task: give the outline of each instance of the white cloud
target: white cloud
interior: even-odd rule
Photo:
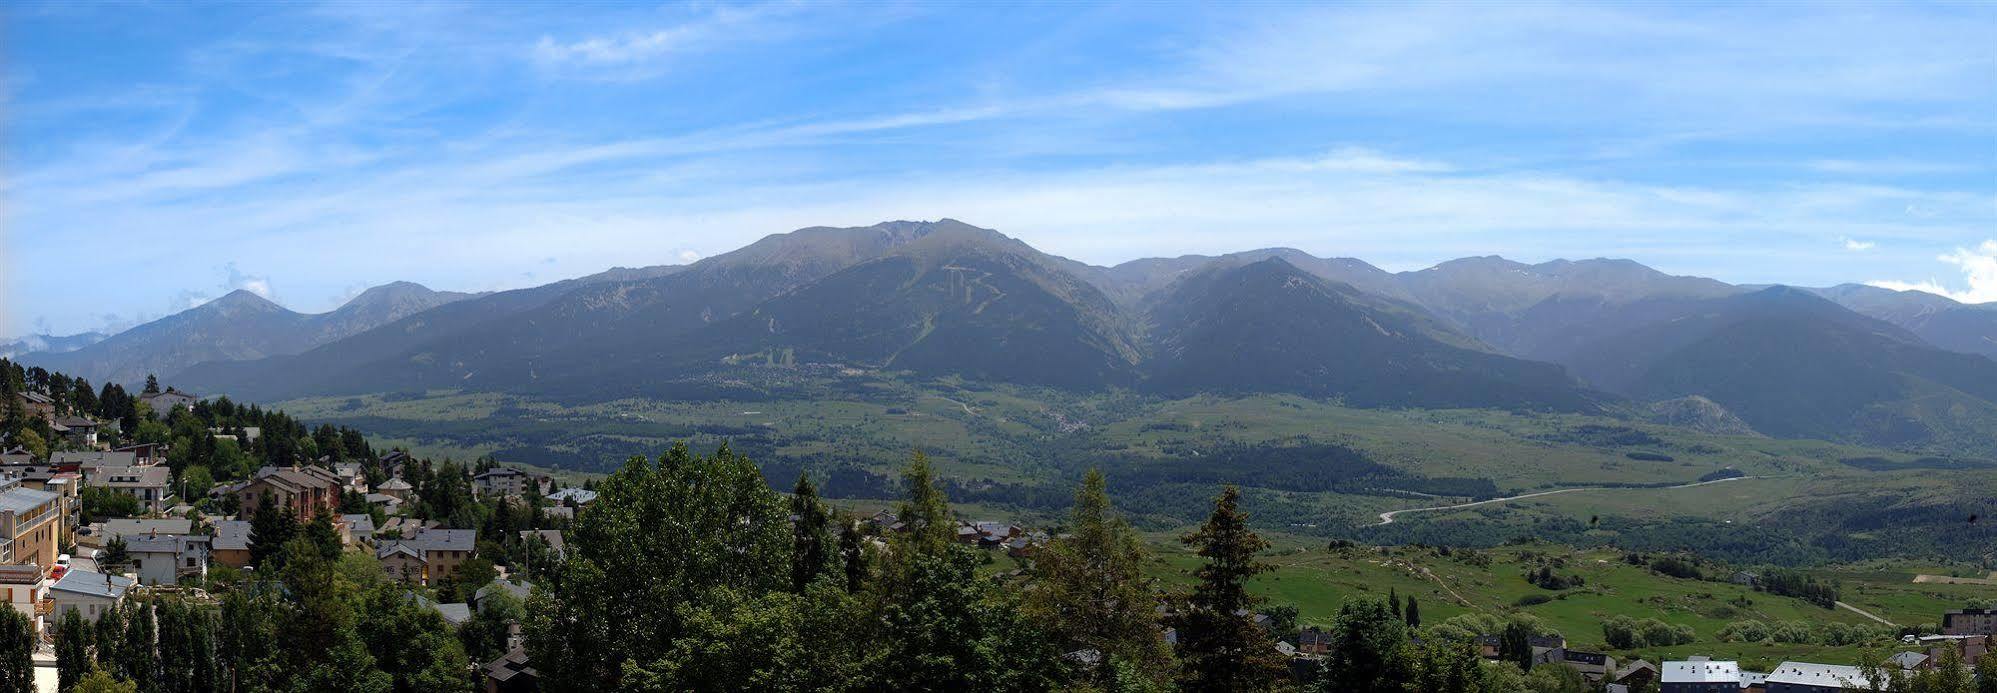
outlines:
[[[1866,241],[1849,238],[1843,238],[1843,245],[1846,250],[1856,252],[1861,252],[1870,250],[1876,247],[1876,242]]]
[[[752,7],[719,7],[704,15],[679,24],[651,30],[562,40],[544,34],[534,44],[530,54],[533,61],[545,69],[568,71],[579,76],[607,79],[639,79],[659,74],[671,58],[706,51],[728,43],[777,40],[785,33],[769,21],[790,12],[792,8],[771,5]]]
[[[701,253],[689,249],[680,251],[677,256],[679,260],[683,264],[691,264],[696,262],[703,258]]]
[[[1869,281],[1868,285],[1900,291],[1914,290],[1940,295],[1965,303],[1985,303],[1997,301],[1997,240],[1987,240],[1973,248],[1958,248],[1937,258],[1941,262],[1956,265],[1962,271],[1967,289],[1953,290],[1933,280],[1914,282],[1887,280]]]

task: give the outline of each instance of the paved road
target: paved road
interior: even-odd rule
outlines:
[[[1379,513],[1380,521],[1375,526],[1391,524],[1399,514],[1467,508],[1489,504],[1502,503],[1550,495],[1587,491],[1615,490],[1636,491],[1681,489],[1739,480],[1759,478],[1755,476],[1742,476],[1710,481],[1698,482],[1666,487],[1587,487],[1567,488],[1451,505],[1397,510]]]

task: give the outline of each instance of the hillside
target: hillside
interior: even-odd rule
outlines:
[[[1933,345],[1954,351],[1979,354],[1997,358],[1997,304],[1966,305],[1944,297],[1917,291],[1895,291],[1862,285],[1846,284],[1813,291],[1854,311],[1905,328]]]
[[[1202,392],[1236,393],[1278,391],[1317,397],[1337,397],[1361,406],[1516,407],[1584,410],[1593,408],[1593,397],[1554,366],[1504,357],[1446,328],[1415,307],[1361,292],[1350,286],[1321,279],[1279,258],[1243,263],[1223,261],[1178,281],[1153,302],[1150,333],[1157,342],[1149,386],[1159,391],[1183,394]]]

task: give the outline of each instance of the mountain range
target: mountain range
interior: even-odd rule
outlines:
[[[1951,451],[1997,451],[1997,309],[1959,304],[1944,297],[1850,285],[1819,289],[1731,285],[1709,279],[1669,275],[1628,260],[1562,260],[1530,265],[1493,257],[1463,258],[1415,272],[1388,272],[1353,258],[1319,258],[1290,248],[1138,260],[1102,268],[1047,254],[992,230],[948,220],[800,229],[687,265],[623,269],[538,287],[479,295],[441,294],[405,284],[388,309],[360,299],[329,314],[305,317],[241,293],[68,353],[28,355],[29,363],[128,381],[156,371],[183,387],[259,400],[450,388],[598,401],[628,396],[683,398],[760,396],[755,376],[819,366],[1090,390],[1120,388],[1163,394],[1285,392],[1372,407],[1474,407],[1615,413],[1732,433],[1818,438]]]

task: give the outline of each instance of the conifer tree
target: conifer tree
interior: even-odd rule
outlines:
[[[1035,556],[1032,564],[1033,588],[1027,595],[1028,611],[1062,642],[1063,651],[1091,650],[1101,655],[1084,671],[1086,679],[1106,688],[1113,686],[1120,672],[1119,662],[1155,684],[1164,684],[1169,675],[1170,656],[1164,645],[1154,608],[1156,599],[1141,569],[1147,555],[1140,540],[1125,522],[1114,516],[1102,472],[1091,469],[1076,496],[1070,536],[1053,540]]]
[[[829,530],[831,516],[818,497],[817,490],[806,475],[800,473],[791,498],[792,542],[791,586],[793,592],[802,593],[821,575],[830,572],[833,546]]]
[[[1247,516],[1239,510],[1239,490],[1230,485],[1215,500],[1213,513],[1198,530],[1183,537],[1182,542],[1195,547],[1205,563],[1194,572],[1198,582],[1183,611],[1176,619],[1178,638],[1177,654],[1181,662],[1179,681],[1184,688],[1205,691],[1255,691],[1268,689],[1283,670],[1283,662],[1275,656],[1272,640],[1249,620],[1258,601],[1248,593],[1247,581],[1270,568],[1256,558],[1269,544],[1246,526]]]
[[[32,654],[36,646],[33,624],[30,619],[9,605],[0,606],[0,693],[34,693]]]

